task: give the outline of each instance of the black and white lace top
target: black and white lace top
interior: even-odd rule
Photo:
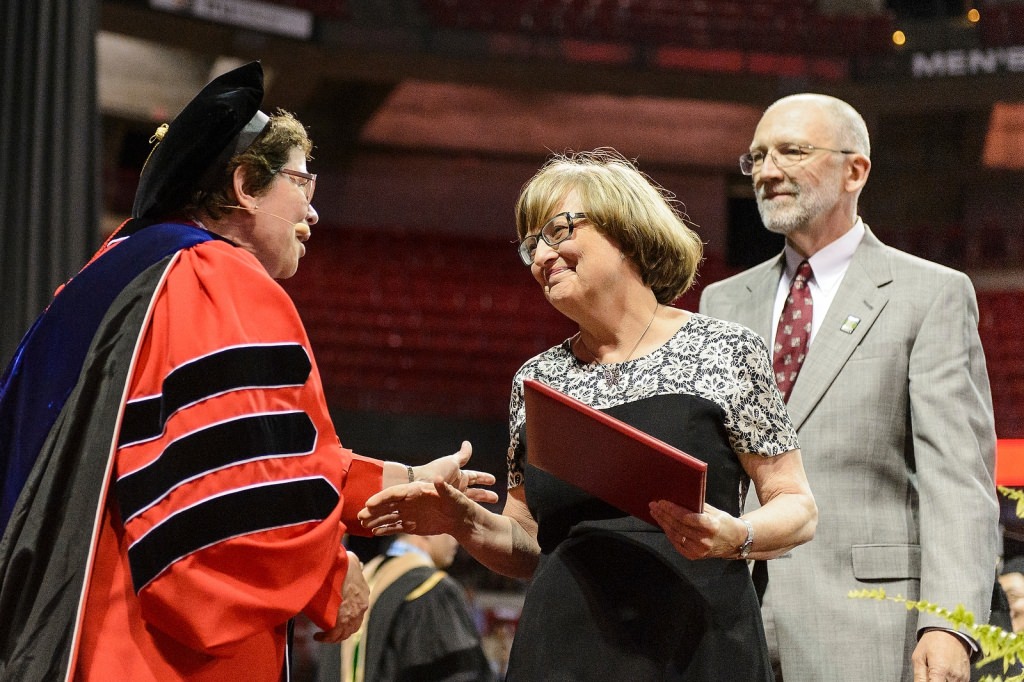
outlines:
[[[521,445],[525,415],[522,380],[530,378],[539,380],[585,403],[602,410],[663,395],[691,396],[703,403],[708,400],[719,407],[724,435],[733,452],[774,456],[798,448],[797,437],[780,394],[775,385],[767,347],[759,336],[743,326],[698,314],[693,315],[664,345],[647,355],[621,363],[602,365],[581,362],[571,351],[569,339],[527,361],[514,376],[510,408],[510,445],[508,451],[508,488],[523,484],[524,449]],[[700,458],[701,452],[688,451]]]

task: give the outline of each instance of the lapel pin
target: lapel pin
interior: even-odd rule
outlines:
[[[860,318],[852,315],[849,315],[839,329],[843,332],[848,334],[852,334],[855,330],[860,322]]]

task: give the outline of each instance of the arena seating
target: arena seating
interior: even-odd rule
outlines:
[[[416,232],[319,226],[298,274],[284,283],[305,321],[331,405],[342,410],[436,415],[481,419],[501,419],[506,415],[512,375],[526,359],[574,334],[576,326],[551,307],[517,256],[511,239],[482,239]],[[1024,291],[979,291],[980,325],[991,380],[999,436],[1009,439],[1024,436]],[[696,311],[701,287],[736,271],[711,256],[702,265],[697,285],[677,302],[678,307]]]
[[[297,276],[285,283],[307,325],[331,404],[341,409],[405,413],[425,413],[474,418],[491,418],[506,413],[512,375],[526,359],[574,333],[573,326],[545,302],[538,287],[518,258],[510,239],[463,239],[448,235],[348,229],[319,229]]]
[[[844,55],[871,53],[891,48],[892,16],[887,12],[873,14],[831,15],[818,12],[816,0],[421,0],[423,11],[437,26],[488,32],[500,32],[569,38],[675,45],[707,49],[737,49],[756,52]]]
[[[1004,438],[1024,438],[1024,314],[1024,290],[1011,291],[978,291],[980,317],[979,328],[985,350],[995,407],[997,433]]]
[[[346,0],[272,0],[273,4],[283,5],[296,8],[310,11],[314,16],[326,19],[337,20],[341,20],[349,18],[350,14],[350,9]]]
[[[1024,45],[1024,2],[983,2],[979,8],[981,15],[979,25],[981,42],[983,46],[990,47]]]

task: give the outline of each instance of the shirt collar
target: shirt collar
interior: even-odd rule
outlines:
[[[813,279],[820,290],[829,291],[838,285],[846,271],[866,231],[862,219],[858,216],[852,227],[842,236],[818,251],[808,259],[813,273]],[[804,258],[788,244],[784,248],[786,279],[791,281]]]

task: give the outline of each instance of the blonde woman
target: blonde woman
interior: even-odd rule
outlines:
[[[526,362],[514,377],[511,401],[507,502],[502,514],[491,513],[447,484],[399,486],[371,498],[361,517],[378,535],[407,530],[451,533],[476,559],[502,574],[532,579],[511,652],[507,680],[772,680],[758,604],[745,559],[775,557],[812,538],[817,511],[804,476],[796,435],[774,382],[767,348],[758,336],[741,326],[681,310],[671,305],[692,283],[703,247],[668,193],[611,149],[552,158],[523,188],[516,210],[520,255],[551,305],[580,326],[577,334]],[[630,516],[531,466],[524,430],[523,380],[536,378],[708,462],[707,505],[698,515],[664,500],[651,504],[657,527]],[[762,507],[740,518],[741,499],[751,478],[756,483]]]

